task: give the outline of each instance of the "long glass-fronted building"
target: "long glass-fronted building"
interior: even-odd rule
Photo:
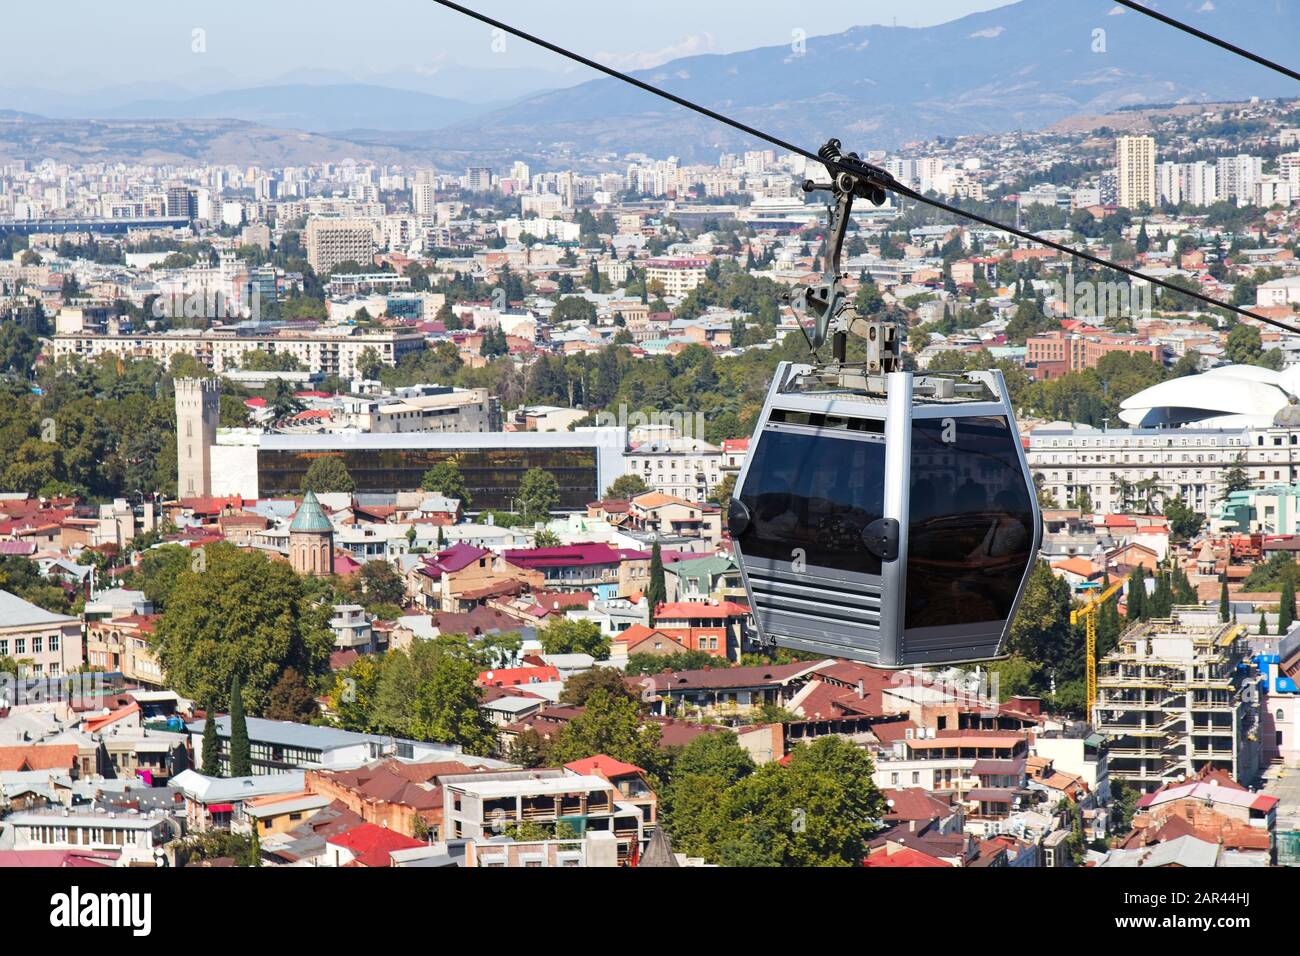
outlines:
[[[417,489],[424,474],[438,462],[455,461],[473,497],[473,510],[514,508],[524,473],[537,467],[555,476],[560,490],[560,510],[581,511],[623,472],[624,432],[619,429],[590,429],[564,432],[541,432],[364,434],[354,433],[307,435],[260,434],[227,444],[220,437],[213,451],[213,494],[272,497],[298,494],[306,471],[317,460],[328,457],[341,459],[361,493],[391,493]]]

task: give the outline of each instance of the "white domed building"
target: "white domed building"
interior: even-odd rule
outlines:
[[[1190,424],[1208,428],[1265,427],[1273,425],[1279,413],[1289,408],[1300,396],[1300,365],[1289,367],[1281,372],[1250,365],[1229,365],[1215,368],[1201,374],[1164,381],[1133,396],[1121,404],[1120,418],[1128,425],[1138,428],[1173,427]]]

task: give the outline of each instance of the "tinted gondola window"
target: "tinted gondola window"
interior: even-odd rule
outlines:
[[[800,549],[808,566],[875,575],[881,574],[881,561],[866,548],[862,538],[862,529],[883,516],[885,448],[881,440],[768,430],[762,433],[740,497],[751,513],[751,525],[740,541],[745,556],[792,563]]]
[[[936,627],[996,621],[1008,618],[1032,555],[1034,536],[1031,490],[1025,477],[1016,443],[1019,439],[1004,417],[917,419],[913,425],[906,601],[906,628]]]

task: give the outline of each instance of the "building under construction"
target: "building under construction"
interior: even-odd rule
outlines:
[[[1219,623],[1206,614],[1188,610],[1169,620],[1144,622],[1126,631],[1115,649],[1098,662],[1098,698],[1093,720],[1097,729],[1109,742],[1110,777],[1149,790],[1192,774],[1206,765],[1229,772],[1234,779],[1249,785],[1260,773],[1260,746],[1257,674],[1252,662],[1246,629],[1237,625]]]

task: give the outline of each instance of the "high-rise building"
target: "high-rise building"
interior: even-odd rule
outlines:
[[[1233,157],[1221,157],[1216,164],[1219,183],[1219,194],[1221,199],[1234,201],[1240,206],[1253,204],[1256,199],[1256,184],[1263,174],[1263,162],[1261,157],[1243,154]]]
[[[357,219],[310,219],[304,234],[309,264],[318,275],[326,275],[339,264],[351,261],[367,266],[373,263],[374,245],[374,230],[370,223]]]
[[[169,217],[183,217],[191,221],[198,218],[198,198],[197,191],[187,186],[177,184],[168,187],[166,193],[166,212]]]
[[[216,432],[220,416],[220,380],[216,378],[199,379],[176,379],[175,387],[178,451],[178,472],[177,495],[181,498],[206,497],[212,494],[211,449],[216,440]]]
[[[435,220],[437,202],[434,171],[430,170],[420,170],[416,174],[411,190],[412,212],[419,219],[427,221]]]
[[[489,192],[492,187],[492,169],[485,167],[471,167],[467,169],[466,182],[466,188],[472,192]]]
[[[1213,611],[1178,611],[1172,621],[1150,621],[1129,629],[1119,640],[1117,647],[1098,661],[1098,696],[1093,722],[1097,732],[1108,742],[1110,778],[1148,791],[1184,779],[1207,767],[1229,773],[1233,779],[1250,781],[1258,774],[1260,755],[1257,675],[1252,666],[1249,635],[1245,628],[1232,623],[1219,623]]]
[[[1157,205],[1156,152],[1155,140],[1148,136],[1124,136],[1117,139],[1118,193],[1118,205],[1127,208],[1136,208],[1143,203],[1153,207]]]
[[[1211,205],[1219,200],[1218,183],[1218,170],[1216,165],[1202,161],[1190,164],[1161,163],[1157,169],[1158,192],[1161,203],[1172,205],[1187,205],[1200,206]]]

